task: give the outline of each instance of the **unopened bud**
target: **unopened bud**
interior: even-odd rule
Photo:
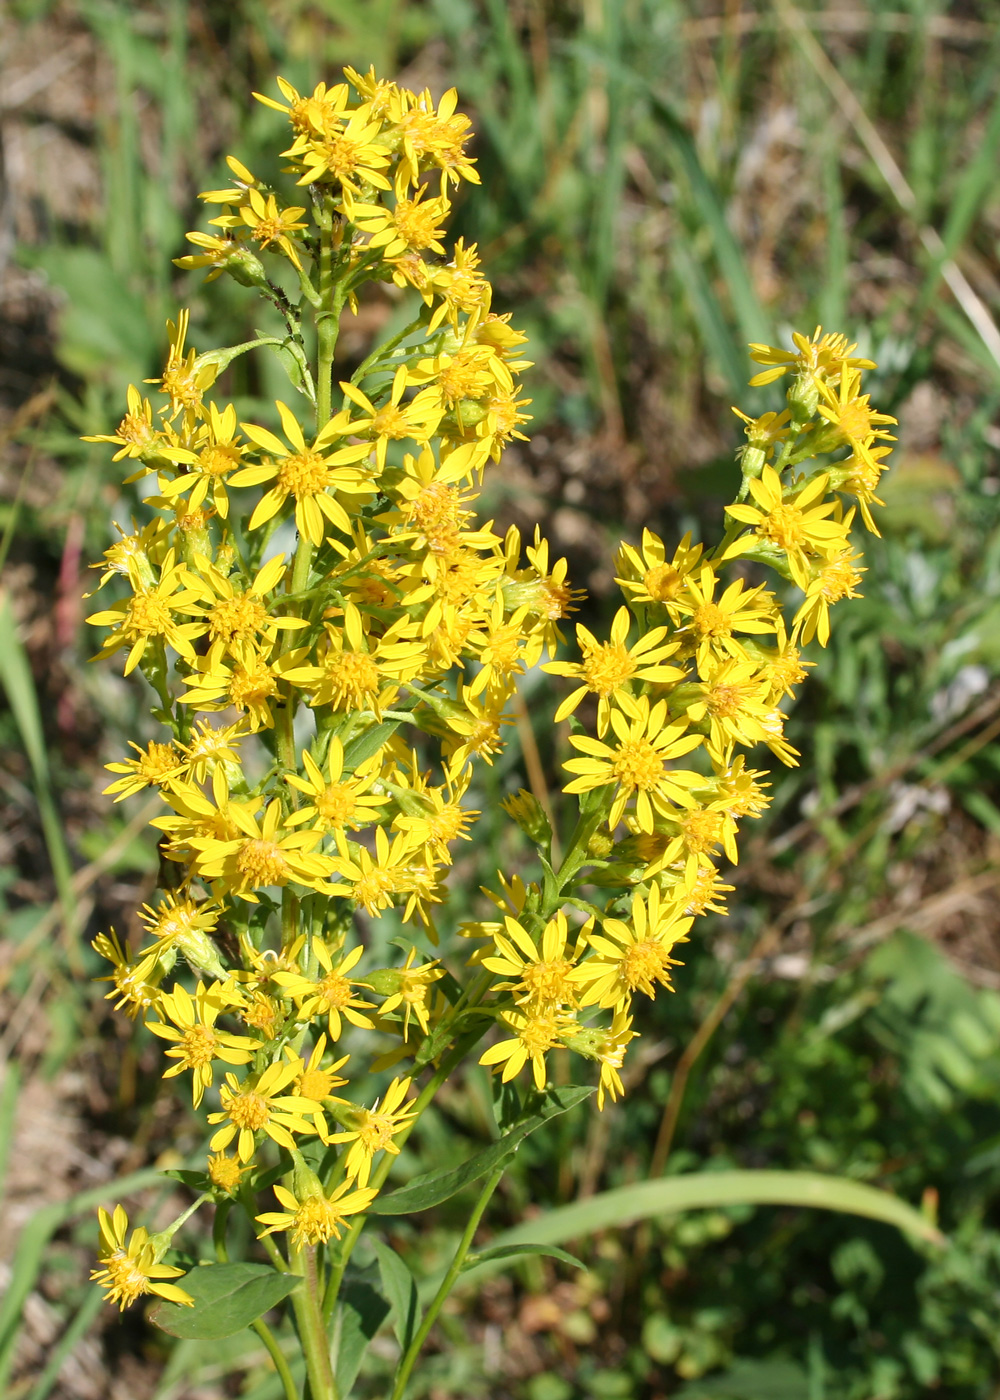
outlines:
[[[262,263],[250,250],[244,247],[236,247],[225,259],[220,266],[241,285],[248,287],[258,287],[267,285],[266,273]]]
[[[819,388],[813,376],[807,373],[800,373],[793,382],[787,393],[787,400],[791,414],[792,425],[799,426],[811,420],[815,414],[819,400]]]
[[[501,804],[503,808],[514,820],[523,832],[536,844],[546,844],[552,840],[551,826],[537,798],[525,789],[521,789],[515,794],[509,795]]]

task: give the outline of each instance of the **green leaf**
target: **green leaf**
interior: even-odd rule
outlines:
[[[224,1339],[248,1326],[293,1291],[301,1281],[299,1275],[279,1273],[269,1266],[249,1263],[224,1263],[197,1267],[175,1282],[195,1299],[193,1307],[164,1302],[152,1310],[151,1319],[161,1329],[176,1337],[207,1340]]]
[[[554,1245],[515,1244],[491,1247],[477,1253],[468,1255],[462,1270],[473,1268],[480,1264],[489,1263],[524,1256],[535,1256],[540,1255],[553,1258],[581,1269],[587,1267],[577,1257]]]
[[[409,1268],[397,1253],[384,1241],[373,1238],[373,1244],[378,1260],[383,1290],[392,1308],[394,1316],[393,1327],[401,1348],[404,1354],[409,1347],[418,1322],[418,1299],[416,1282]]]
[[[650,1217],[698,1209],[768,1204],[833,1210],[879,1220],[926,1241],[941,1245],[945,1238],[920,1212],[890,1193],[849,1179],[809,1172],[736,1170],[701,1172],[642,1182],[608,1191],[556,1209],[499,1235],[493,1249],[516,1244],[558,1244],[609,1228],[622,1227]]]
[[[549,1090],[539,1111],[515,1125],[498,1141],[456,1168],[436,1171],[425,1175],[384,1197],[378,1197],[370,1209],[371,1214],[394,1215],[409,1214],[428,1209],[449,1199],[466,1186],[480,1179],[517,1151],[523,1139],[550,1119],[571,1109],[595,1092],[591,1086]]]
[[[347,1270],[340,1290],[335,1318],[334,1343],[335,1369],[338,1392],[344,1397],[349,1394],[359,1371],[365,1351],[390,1311],[390,1304],[376,1289],[373,1279],[377,1270],[374,1264],[363,1270],[351,1268]]]
[[[197,1193],[212,1189],[212,1182],[206,1173],[202,1172],[184,1169],[164,1169],[162,1174],[181,1182]]]
[[[400,721],[387,721],[374,725],[364,733],[349,741],[344,750],[344,766],[347,771],[352,772],[363,762],[376,754],[398,729]]]

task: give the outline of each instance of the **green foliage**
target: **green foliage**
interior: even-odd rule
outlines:
[[[195,1302],[189,1307],[166,1302],[156,1305],[151,1320],[164,1331],[178,1337],[203,1340],[218,1340],[231,1336],[247,1327],[262,1316],[299,1286],[300,1279],[293,1275],[279,1274],[269,1266],[246,1263],[218,1263],[197,1268],[184,1275],[183,1288]]]

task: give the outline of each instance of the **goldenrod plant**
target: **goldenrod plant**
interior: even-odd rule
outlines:
[[[220,211],[178,265],[230,276],[277,307],[286,333],[201,353],[188,346],[188,312],[169,325],[169,351],[150,398],[134,386],[117,432],[104,436],[146,491],[150,516],[106,550],[100,582],[123,593],[88,619],[108,632],[102,651],[150,682],[162,735],[111,766],[115,801],[156,788],[163,892],[137,913],[146,935],[134,950],[111,931],[97,938],[116,1004],[164,1042],[165,1078],[185,1080],[207,1123],[204,1160],[175,1174],[196,1196],[183,1215],[157,1234],[131,1229],[122,1205],[101,1214],[100,1284],[119,1307],[158,1294],[154,1320],[177,1335],[219,1337],[253,1325],[271,1354],[288,1398],[348,1395],[374,1324],[352,1311],[350,1257],[366,1228],[398,1314],[400,1354],[391,1396],[403,1397],[422,1345],[465,1264],[489,1198],[523,1136],[594,1092],[550,1085],[553,1051],[568,1050],[596,1077],[596,1110],[623,1094],[623,1062],[641,1026],[635,1000],[669,990],[697,918],[724,909],[740,824],[768,805],[766,775],[744,757],[756,747],[794,765],[780,706],[806,675],[800,647],[828,641],[830,606],[855,595],[862,571],[850,534],[857,513],[870,530],[892,419],[872,408],[861,380],[871,365],[842,334],[795,335],[791,351],[753,344],[757,386],[789,376],[785,409],[744,420],[740,487],[714,548],[685,537],[673,551],[649,529],[616,559],[623,600],[604,639],[577,623],[574,650],[565,636],[581,596],[537,529],[529,543],[474,516],[479,485],[526,423],[524,337],[494,305],[475,247],[444,244],[453,186],[479,182],[454,90],[440,100],[347,68],[344,83],[257,99],[288,116],[287,190],[279,193],[230,156],[231,184],[201,197]],[[565,793],[576,822],[557,838],[539,797],[521,790],[503,805],[537,849],[537,877],[497,872],[490,921],[449,919],[449,875],[461,842],[476,841],[475,774],[517,736],[511,719],[521,677],[536,666],[563,681],[554,721],[570,728]],[[387,1190],[399,1152],[437,1092],[470,1056],[495,1070],[497,1143],[466,1162]],[[379,1218],[424,1210],[478,1180],[481,1189],[450,1266],[422,1315],[405,1265],[379,1236]],[[339,383],[333,371],[339,324],[373,281],[395,284],[416,315]],[[261,348],[280,356],[290,388],[268,423],[244,421],[214,390],[234,358]],[[165,1261],[183,1224],[200,1206],[212,1207],[215,1261],[183,1270]],[[232,1212],[248,1216],[268,1263],[228,1259]],[[288,1305],[302,1360],[293,1362],[263,1314]],[[783,581],[777,594],[760,581],[766,566]]]

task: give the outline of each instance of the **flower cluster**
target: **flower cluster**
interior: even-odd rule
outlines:
[[[208,1100],[206,1192],[220,1202],[251,1201],[284,1171],[275,1209],[255,1215],[264,1235],[285,1234],[288,1254],[327,1244],[369,1209],[403,1141],[437,1088],[476,1042],[497,1029],[480,1062],[546,1087],[549,1051],[563,1046],[598,1065],[600,1105],[620,1094],[635,997],[670,987],[676,952],[700,914],[725,909],[720,860],[736,861],[737,824],[766,806],[763,778],[738,751],[762,744],[792,764],[780,703],[805,675],[799,644],[828,637],[830,604],[853,595],[861,574],[848,539],[856,502],[869,526],[888,422],[859,391],[864,362],[841,337],[797,338],[795,354],[752,347],[768,378],[794,372],[785,412],[747,420],[741,488],[724,541],[712,552],[686,538],[672,555],[650,530],[618,556],[623,601],[605,642],[577,626],[578,660],[561,660],[562,625],[580,600],[543,538],[498,533],[473,510],[484,472],[523,425],[523,336],[496,312],[474,248],[443,245],[451,185],[477,179],[453,91],[440,101],[346,69],[347,82],[303,96],[279,79],[292,139],[284,154],[309,206],[290,203],[231,157],[232,186],[202,196],[224,210],[180,264],[255,287],[283,313],[289,335],[202,354],[188,347],[188,313],[171,323],[168,355],[150,398],[133,385],[118,432],[99,436],[146,486],[152,519],[107,549],[99,587],[115,581],[123,596],[88,620],[109,630],[100,657],[124,654],[125,675],[138,668],[155,690],[161,734],[111,765],[115,801],[156,789],[164,811],[153,819],[168,876],[159,900],[138,912],[145,937],[134,953],[112,933],[99,938],[116,1002],[165,1042],[166,1077],[188,1076],[195,1107]],[[522,791],[504,805],[538,846],[545,879],[500,878],[499,920],[466,924],[459,932],[479,942],[468,961],[434,954],[457,843],[470,839],[479,812],[466,802],[478,768],[503,750],[520,677],[537,665],[571,683],[554,719],[574,719],[566,791],[580,815],[561,862],[539,801]],[[413,298],[416,319],[335,385],[332,366],[338,316],[377,279]],[[213,391],[231,359],[260,344],[279,352],[293,389],[267,422],[245,421]],[[103,1282],[122,1305],[148,1290],[178,1300],[157,1252],[117,1214],[106,1226]],[[766,563],[805,595],[791,619],[753,571]],[[411,932],[389,966],[372,922],[388,912]],[[378,1095],[370,1074],[405,1067]],[[315,320],[315,363],[301,326]]]

